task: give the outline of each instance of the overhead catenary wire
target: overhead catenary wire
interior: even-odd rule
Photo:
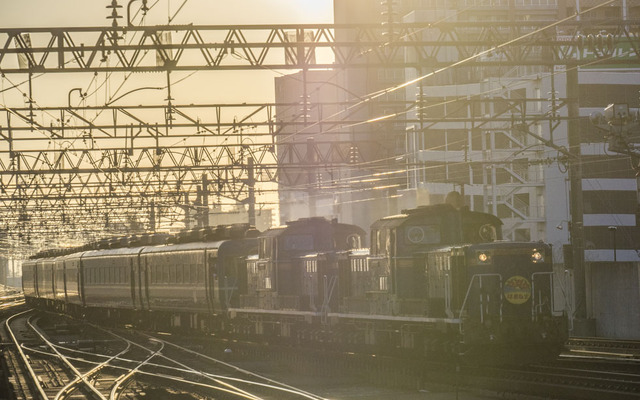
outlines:
[[[377,119],[373,119],[370,121],[366,121],[362,122],[363,124],[366,123],[372,124],[378,121],[375,120]],[[361,163],[362,164],[357,164],[353,167],[356,168],[368,165],[367,164]],[[373,160],[369,165],[371,165],[377,162],[381,162],[385,160]],[[389,93],[393,90],[388,90],[390,91],[385,91],[384,93],[380,93],[378,94],[382,95],[386,93]],[[586,12],[589,10],[585,11]],[[393,89],[396,90],[398,89]]]

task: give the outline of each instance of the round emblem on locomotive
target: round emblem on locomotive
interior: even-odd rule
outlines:
[[[505,281],[503,290],[505,298],[511,303],[517,305],[522,304],[529,300],[531,296],[531,285],[529,281],[524,277],[520,276],[513,276]]]

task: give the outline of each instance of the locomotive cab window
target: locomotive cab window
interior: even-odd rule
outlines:
[[[463,235],[463,241],[470,243],[484,243],[493,242],[501,239],[501,235],[500,226],[486,216],[476,213],[469,213],[462,219]]]
[[[440,226],[437,224],[432,224],[428,225],[421,225],[407,226],[404,231],[407,244],[437,244],[441,242],[441,237]]]
[[[314,243],[313,236],[308,234],[309,235],[294,235],[284,236],[282,240],[284,250],[313,250],[313,245]]]
[[[260,239],[259,256],[261,259],[270,258],[272,257],[273,240],[269,237]]]
[[[385,255],[385,251],[387,251],[387,239],[389,234],[387,229],[383,229],[374,231],[375,237],[375,247],[374,245],[375,250],[374,254],[381,255]]]
[[[360,235],[354,233],[347,236],[346,240],[347,244],[347,249],[358,249],[362,247],[361,244],[361,239]]]

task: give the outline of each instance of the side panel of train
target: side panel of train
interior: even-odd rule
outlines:
[[[288,223],[286,226],[269,230],[259,238],[259,254],[247,259],[247,279],[246,290],[240,292],[239,304],[230,306],[233,329],[238,333],[253,335],[266,335],[274,339],[287,340],[305,335],[309,332],[317,329],[315,325],[326,319],[328,312],[339,307],[339,264],[348,265],[347,251],[359,247],[364,240],[365,232],[360,228],[352,225],[342,224],[322,218],[311,218]]]
[[[37,296],[36,275],[35,260],[27,260],[22,263],[22,287],[25,298],[26,303],[31,306],[37,305],[38,298]]]
[[[117,249],[85,252],[79,257],[80,275],[80,291],[83,305],[88,316],[95,319],[110,318],[130,318],[135,307],[132,296],[134,280],[132,276],[133,266],[137,262],[140,248]]]
[[[52,307],[54,303],[54,259],[49,258],[39,260],[36,263],[36,283],[38,290],[38,298],[41,304],[45,304],[50,307]]]
[[[303,311],[320,312],[338,308],[340,296],[338,286],[340,265],[348,266],[348,260],[346,252],[325,252],[296,257],[290,260],[277,263],[272,263],[256,258],[247,260],[247,273],[248,279],[246,293],[240,296],[240,307],[245,309]],[[286,285],[275,286],[276,282],[281,283],[286,280]],[[285,276],[280,268],[287,270]],[[286,286],[284,291],[281,286]]]
[[[162,247],[145,249],[142,253],[140,261],[141,275],[141,293],[143,310],[149,310],[153,313],[171,313],[174,319],[171,323],[175,326],[184,326],[197,325],[197,321],[191,321],[196,315],[207,313],[210,308],[207,297],[205,280],[206,274],[209,270],[208,256],[215,251],[215,248],[207,249],[202,246],[177,245],[171,251]],[[185,313],[182,317],[179,313]]]
[[[68,255],[25,261],[23,265],[23,288],[28,302],[33,305],[99,321],[111,321],[121,323],[138,324],[158,329],[184,328],[208,331],[222,330],[223,319],[219,314],[224,313],[229,306],[238,304],[240,293],[247,292],[246,256],[257,252],[257,239],[240,239],[214,242],[201,242],[171,245],[97,250],[76,253]]]
[[[485,359],[489,356],[502,359],[518,354],[522,357],[542,357],[545,352],[551,357],[559,352],[566,338],[566,319],[561,310],[554,309],[552,292],[553,278],[550,246],[542,243],[487,242],[474,244],[442,247],[408,254],[400,252],[387,258],[352,258],[352,278],[351,287],[356,289],[345,298],[345,312],[349,314],[367,314],[366,305],[370,314],[387,315],[404,323],[401,329],[390,330],[388,325],[379,322],[362,334],[371,343],[389,341],[399,348],[423,350],[427,353],[460,353]],[[421,233],[413,239],[422,238]]]
[[[64,265],[64,280],[65,300],[67,305],[71,305],[75,307],[78,307],[82,305],[81,288],[81,260],[79,255],[74,254],[64,257],[63,261]]]

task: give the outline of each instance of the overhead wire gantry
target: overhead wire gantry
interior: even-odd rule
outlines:
[[[304,71],[315,69],[414,68],[421,77],[453,66],[441,54],[453,50],[465,61],[453,67],[477,69],[529,65],[553,68],[559,65],[571,68],[586,64],[603,63],[610,65],[640,62],[637,23],[602,21],[597,26],[607,34],[589,34],[589,26],[569,19],[556,23],[529,21],[524,23],[441,22],[433,24],[395,24],[393,38],[388,37],[381,25],[289,25],[199,26],[186,25],[102,27],[0,29],[0,72],[5,77],[25,77],[25,105],[4,104],[0,111],[0,201],[5,232],[39,231],[67,235],[64,230],[87,228],[90,220],[104,226],[120,221],[150,225],[151,209],[177,218],[178,211],[197,204],[196,196],[203,194],[221,196],[237,203],[247,202],[256,182],[274,182],[289,170],[309,168],[311,162],[326,169],[352,168],[359,162],[370,166],[384,157],[384,146],[374,141],[369,146],[380,150],[357,155],[367,132],[354,139],[350,126],[376,123],[359,119],[355,111],[376,102],[391,102],[383,96],[399,87],[357,97],[345,95],[345,103],[311,105],[318,109],[326,106],[339,112],[317,112],[323,119],[296,121],[293,128],[275,114],[275,104],[187,104],[176,102],[171,93],[173,74],[195,71],[237,71],[241,70]],[[164,103],[121,106],[123,96],[96,106],[74,105],[71,100],[74,90],[84,99],[82,88],[70,89],[64,106],[39,106],[31,91],[38,85],[37,77],[46,74],[99,74],[159,72],[166,75],[166,85],[159,88],[166,96]],[[320,136],[310,143],[287,133],[291,131],[344,133],[344,140],[323,142]],[[412,99],[394,107],[407,111],[421,106]],[[403,110],[394,117],[395,122],[411,123]],[[524,130],[535,121],[523,117]],[[469,29],[477,33],[471,39]]]

